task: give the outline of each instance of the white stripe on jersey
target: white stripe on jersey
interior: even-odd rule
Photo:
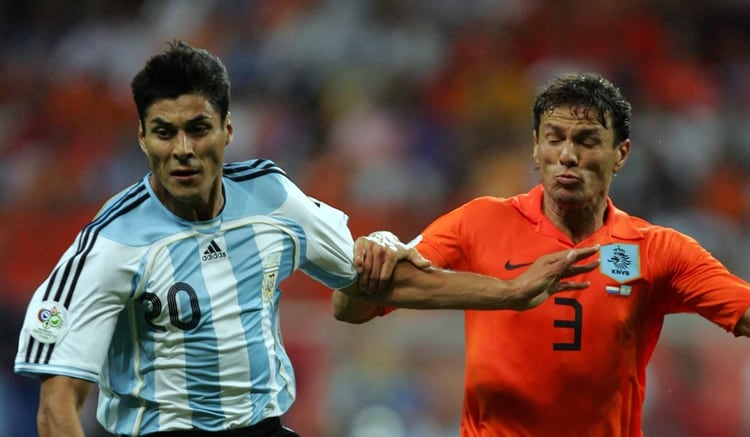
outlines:
[[[241,425],[233,421],[245,414],[253,414],[255,407],[248,396],[239,396],[249,391],[250,371],[250,365],[246,345],[247,339],[242,334],[244,330],[241,319],[232,315],[240,310],[237,287],[233,286],[222,293],[220,288],[215,286],[227,282],[224,276],[230,274],[216,268],[208,269],[208,265],[214,267],[219,264],[226,264],[226,270],[231,272],[230,260],[226,258],[209,263],[205,263],[201,265],[211,301],[213,325],[219,347],[222,352],[218,354],[219,374],[215,376],[222,380],[221,405],[226,417],[225,426],[231,425],[236,426]],[[248,381],[243,387],[226,387],[226,383],[234,381]],[[222,248],[227,247],[225,238],[212,238]],[[202,236],[206,240],[206,246],[212,240],[211,236]],[[237,281],[232,273],[232,283]],[[204,243],[199,246],[204,248]]]

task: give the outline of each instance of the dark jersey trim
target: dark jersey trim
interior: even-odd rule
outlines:
[[[72,299],[78,281],[87,257],[93,248],[96,240],[102,229],[119,217],[136,208],[151,196],[148,193],[144,182],[140,182],[132,187],[128,192],[100,214],[81,231],[76,253],[63,265],[58,266],[53,272],[47,285],[43,300],[49,300],[58,274],[62,272],[62,276],[56,289],[53,300],[59,302],[64,298],[63,307],[67,309]],[[44,355],[44,364],[48,363],[54,349],[54,344],[47,344],[39,343],[34,362],[39,363]],[[36,341],[31,337],[26,354],[26,359],[29,363]]]

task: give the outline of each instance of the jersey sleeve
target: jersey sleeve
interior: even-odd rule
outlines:
[[[419,252],[434,265],[438,267],[455,270],[467,270],[467,262],[462,242],[463,240],[462,231],[465,226],[464,218],[471,206],[469,203],[451,211],[438,218],[425,228],[413,243]]]
[[[306,195],[291,181],[284,179],[287,185],[288,199],[282,209],[282,213],[287,215],[301,227],[301,238],[304,242],[299,265],[300,270],[332,289],[338,289],[346,287],[356,280],[357,274],[353,263],[354,245],[352,236],[348,226],[348,217],[345,213],[322,202]]]
[[[673,291],[674,299],[667,312],[678,312],[691,311],[699,314],[728,331],[733,332],[736,324],[750,305],[750,284],[733,274],[694,239],[676,231],[663,231],[651,248],[653,259],[660,259],[659,267],[670,272],[668,279],[668,288]]]
[[[122,264],[126,256],[115,243],[82,231],[75,242],[63,255],[50,275],[34,293],[28,306],[19,338],[19,344],[14,366],[16,372],[23,375],[35,377],[45,374],[62,375],[96,382],[105,359],[118,317],[130,292],[130,284],[123,274]]]

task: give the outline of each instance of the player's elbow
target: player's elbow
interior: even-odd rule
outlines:
[[[380,310],[379,306],[355,299],[343,292],[338,290],[333,293],[332,301],[334,318],[339,321],[354,324],[361,324],[370,320],[379,314]]]
[[[354,315],[346,312],[338,311],[334,309],[334,316],[337,321],[353,324],[361,324],[365,323],[370,320],[370,318],[366,318],[360,315]]]
[[[736,325],[734,330],[735,334],[743,336],[750,337],[750,307],[743,313],[743,315],[740,319]]]

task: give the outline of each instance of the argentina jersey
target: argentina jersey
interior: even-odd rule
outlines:
[[[279,322],[279,284],[298,268],[332,289],[346,287],[357,278],[352,261],[353,243],[344,213],[305,195],[277,166],[265,159],[224,165],[223,183],[225,204],[221,214],[211,221],[189,222],[174,215],[157,200],[146,178],[110,200],[82,231],[31,299],[20,337],[14,371],[26,375],[59,374],[99,383],[98,419],[110,433],[135,435],[170,430],[198,428],[214,431],[247,426],[286,412],[296,396],[293,369],[282,343]]]

